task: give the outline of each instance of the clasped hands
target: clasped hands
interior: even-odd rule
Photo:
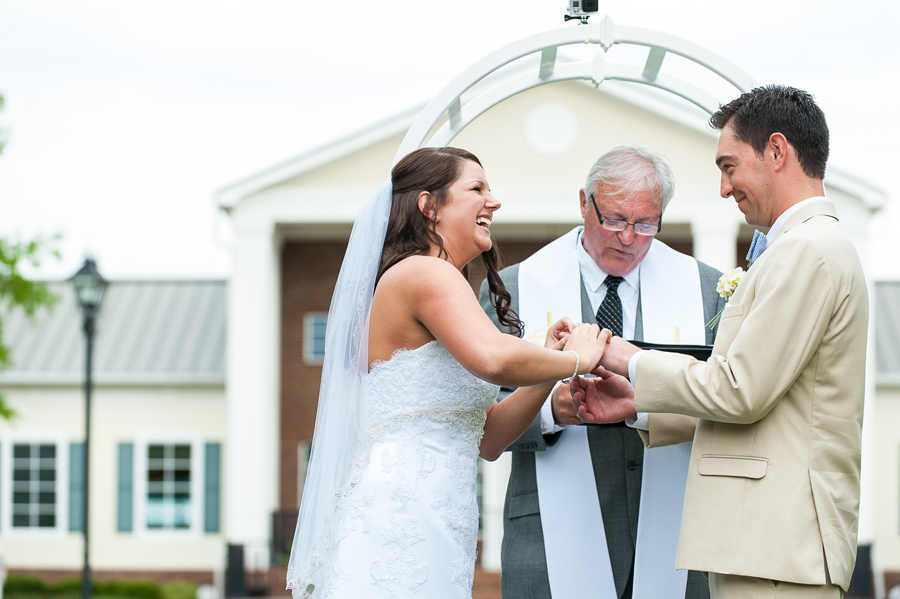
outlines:
[[[635,420],[637,416],[634,405],[634,388],[626,377],[630,358],[639,349],[620,338],[609,336],[598,363],[590,372],[594,377],[576,377],[570,385],[558,385],[551,396],[551,404],[554,421],[561,425],[572,425],[586,423],[616,423],[625,420]],[[563,319],[551,327],[548,331],[547,347],[556,347],[572,333],[577,325],[570,325],[566,323],[569,319]],[[604,329],[601,334],[607,334],[608,330]]]

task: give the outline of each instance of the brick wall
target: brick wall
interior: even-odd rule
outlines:
[[[900,571],[885,571],[884,574],[884,587],[885,593],[889,592],[895,587],[900,587]]]
[[[303,359],[303,317],[308,312],[327,312],[346,247],[346,242],[289,242],[284,245],[282,254],[281,331],[280,505],[284,509],[297,508],[298,443],[312,440],[322,366],[306,364]]]

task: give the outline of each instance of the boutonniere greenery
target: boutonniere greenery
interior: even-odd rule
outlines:
[[[722,274],[718,281],[716,289],[719,295],[727,300],[731,297],[741,280],[745,272],[741,267],[730,270]],[[715,328],[719,321],[724,310],[723,307],[705,326],[711,329]]]

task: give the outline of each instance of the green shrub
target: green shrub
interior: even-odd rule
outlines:
[[[50,585],[45,584],[41,579],[34,577],[10,575],[4,585],[4,599],[81,599],[81,582],[80,578],[64,580]],[[92,593],[93,599],[164,599],[160,586],[150,580],[129,580],[127,581],[92,581]],[[171,599],[188,599],[185,595],[180,595]],[[189,599],[193,599],[192,594]]]
[[[82,583],[80,578],[76,578],[74,579],[67,579],[48,586],[48,590],[55,595],[72,595],[81,597],[81,587]]]
[[[43,581],[36,577],[13,575],[8,576],[3,586],[4,592],[4,596],[15,595],[44,595],[48,594],[49,590]]]
[[[96,582],[94,585],[94,591],[97,595],[125,597],[135,599],[163,599],[162,593],[160,587],[155,582],[148,580],[127,580],[125,581],[112,581]]]
[[[162,585],[161,589],[162,599],[196,599],[197,586],[193,584],[183,581],[173,581]]]

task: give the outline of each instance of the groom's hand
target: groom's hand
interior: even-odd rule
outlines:
[[[626,377],[628,376],[628,364],[631,357],[641,349],[619,337],[612,337],[600,361],[601,366],[605,369]]]
[[[634,405],[634,390],[628,379],[599,367],[593,373],[597,378],[576,377],[570,385],[573,397],[574,406],[580,421],[587,423],[614,423],[626,420],[635,420],[637,416]]]
[[[578,425],[583,423],[578,417],[570,385],[561,384],[556,387],[551,397],[551,405],[553,417],[556,424],[563,425]]]

